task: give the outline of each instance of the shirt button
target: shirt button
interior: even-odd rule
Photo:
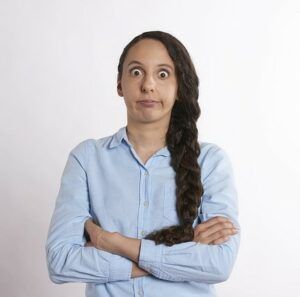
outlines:
[[[141,290],[138,291],[139,296],[143,296],[143,294]]]
[[[148,207],[149,203],[148,201],[144,201],[144,206],[147,207]]]
[[[144,231],[145,230],[141,231],[141,235],[143,236],[147,233]]]
[[[145,171],[144,175],[145,173],[145,175],[149,175],[148,171]]]

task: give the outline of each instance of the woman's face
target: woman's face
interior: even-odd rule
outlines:
[[[175,66],[164,45],[159,41],[151,39],[143,39],[130,48],[124,61],[123,66],[122,78],[118,83],[118,94],[123,97],[127,108],[128,121],[142,123],[156,122],[160,124],[168,125],[170,120],[171,112],[177,93],[177,81],[175,73]],[[151,100],[155,102],[146,102],[145,100]]]

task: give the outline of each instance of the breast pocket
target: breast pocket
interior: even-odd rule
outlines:
[[[176,209],[176,187],[175,183],[170,182],[165,185],[164,189],[163,210],[164,223],[167,225],[178,225],[179,223],[179,218]],[[192,225],[194,229],[195,228],[197,224],[201,223],[202,222],[204,218],[202,213],[200,213],[200,206],[199,208],[194,221]]]
[[[164,222],[169,225],[173,224],[177,224],[180,222],[179,221],[176,209],[176,196],[175,191],[176,189],[174,184],[168,183],[164,185],[164,193],[163,208],[163,212]]]

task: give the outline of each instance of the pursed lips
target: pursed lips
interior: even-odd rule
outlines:
[[[147,103],[154,102],[158,102],[158,101],[150,99],[146,99],[144,100],[140,100],[137,102],[149,102]]]

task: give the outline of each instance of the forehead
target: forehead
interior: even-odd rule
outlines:
[[[174,67],[174,63],[169,55],[167,50],[163,43],[157,40],[146,38],[148,39],[143,39],[138,42],[131,47],[128,52],[124,62],[125,66],[135,60],[145,65],[156,65],[160,64],[165,63],[169,64]]]

